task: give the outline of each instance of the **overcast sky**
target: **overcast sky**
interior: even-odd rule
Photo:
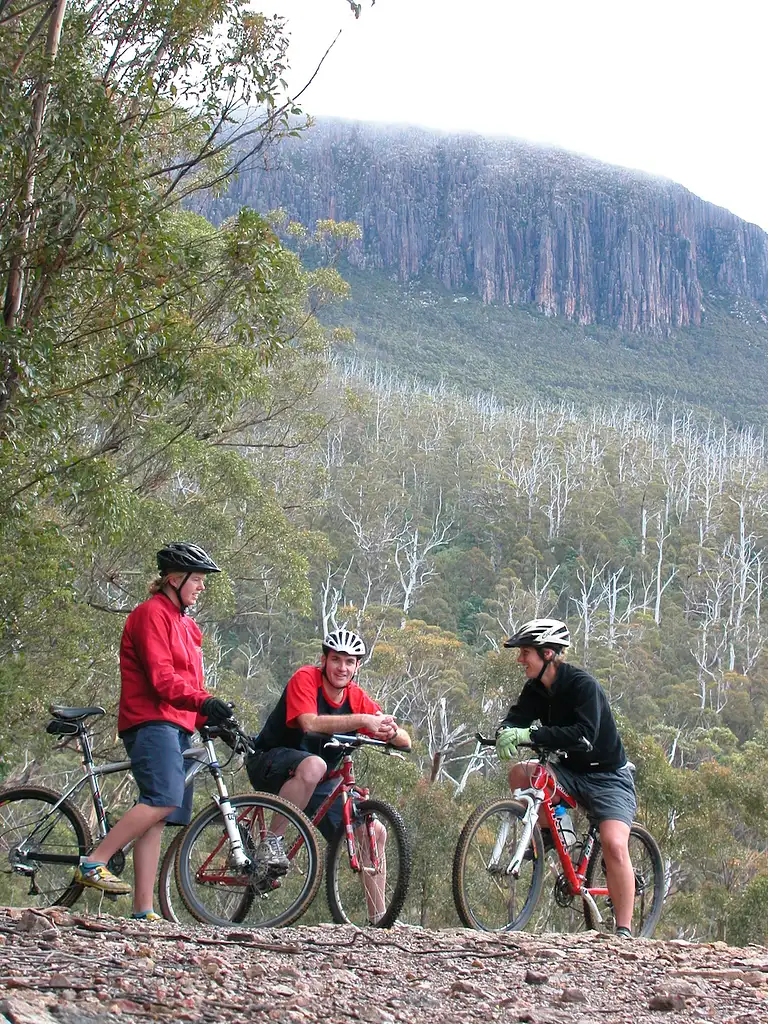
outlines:
[[[291,89],[305,82],[340,28],[342,34],[301,102],[308,113],[510,136],[551,144],[603,160],[672,178],[702,197],[768,229],[768,188],[766,184],[766,48],[768,44],[768,4],[763,0],[490,0],[378,0],[373,8],[364,0],[360,20],[353,17],[346,0],[262,0],[253,6],[286,16],[291,34]]]

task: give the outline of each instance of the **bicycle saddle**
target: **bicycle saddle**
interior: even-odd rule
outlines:
[[[91,716],[100,716],[105,714],[105,709],[98,706],[88,707],[71,707],[51,705],[49,709],[51,714],[60,719],[67,721],[75,721],[82,720]]]

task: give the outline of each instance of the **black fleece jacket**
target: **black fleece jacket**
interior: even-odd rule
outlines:
[[[561,661],[552,687],[548,690],[539,682],[528,680],[515,704],[511,706],[499,729],[506,726],[527,727],[536,721],[542,723],[531,731],[531,741],[553,748],[570,748],[586,740],[592,748],[586,753],[572,751],[560,759],[563,765],[571,770],[584,773],[615,770],[626,763],[626,755],[606,695],[597,680],[582,669]]]

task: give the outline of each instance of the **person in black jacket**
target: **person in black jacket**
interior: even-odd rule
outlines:
[[[630,829],[637,806],[633,778],[613,715],[602,687],[588,672],[564,662],[564,650],[570,646],[570,635],[566,623],[553,619],[534,619],[522,626],[503,646],[519,649],[518,662],[524,669],[527,680],[517,701],[509,710],[496,735],[496,748],[500,760],[509,760],[518,744],[529,742],[564,751],[558,763],[550,767],[562,788],[574,797],[599,824],[608,887],[614,908],[617,936],[630,937],[635,884],[628,846]],[[520,762],[510,767],[509,782],[512,790],[530,786],[532,763]]]

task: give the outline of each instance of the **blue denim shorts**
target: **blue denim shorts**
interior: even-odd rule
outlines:
[[[167,824],[187,825],[192,817],[193,786],[185,787],[185,769],[183,753],[190,745],[190,738],[186,731],[170,723],[151,722],[124,733],[122,738],[131,763],[131,768],[139,790],[139,803],[156,807],[166,806],[175,808],[165,820]]]

